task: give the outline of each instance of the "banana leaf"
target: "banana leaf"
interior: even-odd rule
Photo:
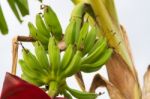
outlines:
[[[8,33],[8,28],[3,14],[2,9],[0,4],[0,32],[4,35]]]
[[[16,0],[16,3],[23,17],[24,16],[29,14],[29,12],[28,1],[26,0]]]
[[[149,99],[150,97],[150,65],[149,65],[147,70],[145,74],[144,75],[144,84],[142,92],[142,99]]]
[[[111,99],[125,99],[125,98],[122,94],[112,83],[108,81],[99,74],[96,74],[93,79],[89,92],[95,92],[95,90],[99,87],[106,87],[108,91],[109,95]]]
[[[29,15],[29,11],[28,0],[7,0],[8,3],[14,14],[20,23],[21,21],[22,23],[22,17],[27,16],[25,15]],[[5,18],[3,15],[3,14],[1,6],[0,7],[0,17],[1,15],[0,24],[0,33],[5,34],[3,35],[8,34],[8,27],[6,23]],[[39,0],[37,1],[41,2],[44,0]]]

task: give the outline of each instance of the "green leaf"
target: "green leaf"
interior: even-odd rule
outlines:
[[[8,32],[8,28],[3,14],[1,6],[0,7],[0,30],[3,35],[7,34]]]
[[[29,12],[28,1],[26,0],[15,0],[18,7],[23,17],[24,16],[29,14]]]
[[[15,0],[8,0],[8,2],[13,12],[19,21],[20,22],[22,22],[21,17],[20,18],[19,13],[15,4]]]

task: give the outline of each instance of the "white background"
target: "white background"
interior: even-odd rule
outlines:
[[[128,33],[129,38],[134,59],[136,67],[136,68],[141,86],[143,85],[143,76],[147,68],[147,67],[150,63],[150,35],[150,11],[149,13],[150,7],[150,1],[148,0],[115,0],[118,13],[118,16],[121,24],[124,25]],[[8,6],[7,0],[0,0],[1,5],[4,10],[4,14],[8,23],[9,29],[9,34],[5,36],[0,35],[0,91],[1,91],[4,78],[6,72],[10,72],[12,63],[12,59],[11,52],[12,48],[11,43],[13,37],[17,35],[28,35],[29,33],[27,26],[27,22],[29,21],[34,22],[35,18],[35,14],[39,12],[40,7],[40,3],[36,0],[27,0],[29,1],[30,11],[30,16],[27,16],[23,19],[25,20],[21,26],[12,13],[11,9]],[[52,7],[56,12],[60,20],[64,31],[68,23],[70,16],[71,11],[73,7],[73,5],[70,0],[44,0],[44,4],[47,4],[52,6]],[[92,76],[90,76],[94,74],[84,74],[85,83],[86,83],[88,89],[92,80]],[[73,77],[68,79],[68,84],[74,88],[79,88],[75,82]],[[99,73],[100,73],[107,78],[107,74],[104,66],[100,71]],[[98,98],[100,99],[109,99],[106,93],[102,96]],[[27,48],[31,48],[32,50],[32,46],[33,45],[29,44],[30,45],[24,44]],[[19,68],[17,73],[18,75],[20,74],[20,70]],[[21,57],[21,53],[19,51],[19,57]]]

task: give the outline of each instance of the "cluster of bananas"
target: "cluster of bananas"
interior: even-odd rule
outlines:
[[[71,94],[76,97],[80,99],[84,99],[80,97],[83,97],[89,99],[95,99],[98,95],[93,93],[83,92],[78,91],[70,88],[66,85],[66,78],[74,74],[78,71],[80,70],[80,61],[82,57],[82,53],[81,51],[77,51],[75,52],[74,47],[71,45],[68,46],[64,55],[62,59],[61,58],[60,51],[57,45],[56,40],[54,37],[50,37],[49,41],[48,50],[48,55],[47,57],[47,53],[42,44],[38,41],[37,40],[34,44],[35,48],[35,54],[37,55],[32,54],[28,49],[23,49],[23,59],[21,59],[20,58],[19,63],[23,72],[21,78],[39,87],[43,85],[50,87],[46,90],[48,90],[48,94],[51,96],[55,96],[60,93],[64,94],[66,97],[70,97],[72,96],[68,96]],[[75,53],[76,54],[74,56],[73,53]],[[67,92],[68,90],[70,93],[70,94]],[[69,54],[69,59],[68,57]],[[49,55],[49,59],[48,57]]]
[[[78,69],[84,72],[93,72],[99,70],[101,66],[105,64],[110,57],[112,53],[112,49],[107,47],[107,42],[106,38],[102,37],[98,38],[97,36],[96,38],[97,31],[98,33],[96,26],[91,27],[90,32],[89,30],[89,26],[88,22],[83,23],[83,25],[81,29],[77,38],[77,39],[74,38],[76,37],[71,35],[75,35],[74,29],[76,26],[75,22],[73,21],[71,21],[66,30],[65,41],[68,46],[68,47],[65,53],[67,54],[68,62],[69,61],[73,58],[71,57],[77,54],[80,60],[79,64],[76,64],[76,65],[75,69],[80,68]],[[74,48],[76,51],[76,53],[72,51],[71,50],[71,49],[70,46],[74,46]],[[69,50],[70,48],[70,51],[67,50]],[[82,54],[78,54],[79,53],[80,53]],[[73,25],[70,25],[71,24]]]
[[[43,14],[40,13],[36,15],[36,17],[35,21],[36,27],[30,22],[28,24],[29,29],[30,33],[30,37],[31,36],[36,40],[40,41],[46,50],[47,50],[48,42],[49,42],[49,38],[53,36],[55,37],[57,41],[60,41],[62,38],[62,29],[59,21],[56,14],[50,6],[46,6],[46,4],[43,8],[44,12],[43,10]]]
[[[97,26],[90,26],[89,22],[86,21],[84,22],[81,17],[72,15],[70,22],[66,29],[64,37],[64,41],[66,45],[66,50],[65,50],[63,55],[57,45],[58,45],[59,40],[62,40],[62,30],[59,22],[55,13],[54,12],[49,6],[45,6],[44,9],[44,22],[39,14],[36,17],[36,22],[37,30],[32,23],[29,23],[30,35],[37,40],[37,41],[33,43],[33,44],[35,48],[35,53],[36,55],[33,54],[28,50],[24,48],[23,51],[23,59],[19,60],[19,62],[21,66],[23,74],[22,73],[22,78],[27,81],[35,85],[40,86],[44,85],[48,86],[48,94],[51,96],[55,96],[60,93],[61,93],[67,97],[71,97],[70,94],[79,99],[95,99],[98,95],[94,93],[82,92],[69,88],[66,83],[66,78],[71,76],[80,71],[87,72],[87,73],[96,71],[100,69],[107,61],[110,57],[112,53],[112,49],[107,46],[107,42],[106,38],[102,37],[97,37],[98,31],[98,30]],[[78,15],[79,14],[77,12],[76,15]],[[82,14],[80,13],[79,13],[80,16]],[[73,10],[76,11],[77,9]],[[83,11],[78,11],[81,12]]]

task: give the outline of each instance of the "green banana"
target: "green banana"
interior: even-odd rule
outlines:
[[[50,62],[50,64],[52,72],[55,72],[53,73],[57,74],[57,72],[60,67],[60,52],[59,48],[58,48],[54,37],[51,37],[49,40],[48,51]]]
[[[74,44],[75,40],[76,30],[76,22],[72,20],[71,20],[69,24],[66,29],[64,39],[66,44],[69,45],[70,44]]]
[[[40,14],[37,14],[36,17],[36,26],[39,31],[40,32],[44,35],[48,37],[50,37],[50,33],[47,28]]]
[[[19,63],[21,67],[23,73],[26,77],[30,79],[37,80],[42,83],[47,83],[48,80],[46,80],[50,78],[48,76],[43,74],[39,71],[32,69],[28,66],[26,64],[24,61],[25,60],[19,60]]]
[[[73,45],[70,44],[67,48],[63,56],[62,63],[61,61],[61,66],[62,70],[66,69],[70,62],[74,54],[74,52]]]
[[[19,13],[15,4],[15,1],[17,0],[8,0],[8,4],[9,4],[12,10],[19,21],[20,22],[22,22],[22,18],[21,20]]]
[[[96,48],[100,46],[104,38],[104,37],[101,36],[100,38],[96,39],[94,46],[89,50],[88,54],[91,54]]]
[[[37,80],[30,79],[30,78],[23,74],[21,76],[22,79],[34,85],[39,86],[39,87],[43,85],[43,83]]]
[[[42,67],[36,58],[29,50],[25,49],[23,49],[23,58],[25,62],[29,67],[30,65],[30,69],[31,67],[32,69],[41,71],[42,69]]]
[[[30,34],[35,40],[38,40],[37,33],[37,31],[34,25],[30,22],[28,22],[28,26]]]
[[[76,42],[79,38],[78,39],[80,31],[82,22],[82,19],[84,15],[85,10],[84,7],[84,3],[79,3],[81,4],[76,5],[73,10],[71,16],[71,20],[75,21],[76,23],[76,33],[75,40]]]
[[[57,40],[61,40],[62,38],[62,29],[59,21],[56,14],[55,13],[50,6],[45,6],[44,9],[44,19],[47,26],[49,30],[52,34]]]
[[[80,70],[80,66],[81,66],[80,62],[82,57],[82,52],[78,50],[77,50],[73,58],[68,66],[62,73],[63,76],[66,77],[72,76],[72,75]]]
[[[39,40],[42,44],[47,45],[48,45],[49,39],[50,38],[45,36],[40,32],[38,31],[34,25],[30,22],[28,24],[29,29],[30,33],[30,34],[34,39]]]
[[[89,64],[84,64],[81,66],[81,70],[84,72],[88,72],[86,73],[97,71],[98,70],[108,61],[112,54],[113,50],[110,48],[106,50],[101,57],[99,57],[97,61],[93,63]]]
[[[94,44],[96,40],[97,31],[96,27],[92,27],[92,30],[91,28],[90,33],[89,31],[84,41],[84,52],[85,54],[89,52],[92,47],[93,49]]]
[[[0,22],[0,32],[5,35],[6,34],[8,33],[8,28],[3,14],[2,9],[0,4],[0,17],[1,15]]]
[[[76,28],[75,39],[76,44],[79,38],[79,34],[81,29],[82,22],[82,18],[81,18],[74,17],[70,19],[73,20],[76,22]]]
[[[68,85],[66,89],[76,98],[79,99],[96,99],[97,96],[98,98],[98,94],[93,93],[83,92],[70,88],[69,89]]]
[[[25,60],[19,60],[19,63],[21,67],[21,69],[24,75],[25,75],[32,78],[36,78],[38,76],[34,74],[36,73],[33,73],[32,69],[28,67],[24,61]]]
[[[89,27],[89,23],[87,22],[85,22],[82,27],[80,31],[77,43],[77,49],[80,49],[84,47],[84,40],[88,32]]]
[[[36,41],[38,42],[35,42],[34,46],[35,44],[35,53],[38,60],[40,64],[43,68],[48,69],[49,67],[49,62],[47,56],[47,54],[43,46],[40,42]]]
[[[86,57],[82,58],[82,60],[81,64],[85,64],[86,62],[86,64],[94,62],[102,53],[107,47],[107,44],[106,39],[104,39],[100,42],[102,42],[100,46],[96,48],[93,52]]]
[[[15,0],[16,3],[19,9],[19,11],[20,11],[22,16],[28,15],[29,13],[28,1],[26,0]]]

